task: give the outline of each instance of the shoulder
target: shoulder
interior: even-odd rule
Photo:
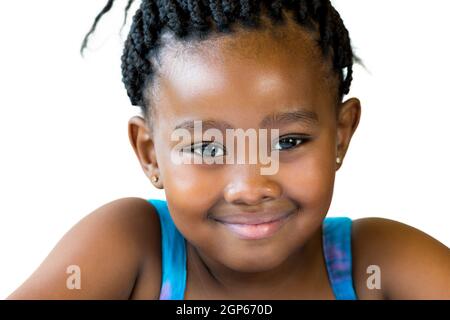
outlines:
[[[397,221],[381,218],[364,218],[355,220],[352,224],[352,246],[354,282],[358,297],[362,299],[450,299],[450,251],[445,245],[423,232],[413,227]],[[379,289],[374,283],[375,277],[379,277]]]
[[[159,293],[160,261],[160,236],[159,221],[155,210],[149,202],[140,198],[129,197],[115,200],[101,206],[85,216],[68,231],[64,235],[30,277],[7,298],[10,299],[127,299],[136,295],[142,285],[139,279],[144,276],[148,278],[152,277],[151,281],[147,281],[147,299],[151,299]],[[76,266],[80,288],[75,288],[67,284],[71,275],[68,271],[70,266]]]

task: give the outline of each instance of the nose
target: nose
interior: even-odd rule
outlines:
[[[274,180],[274,176],[260,174],[260,169],[258,165],[240,164],[235,166],[236,167],[230,175],[230,182],[226,187],[224,193],[224,197],[227,202],[235,204],[253,205],[257,205],[262,202],[275,199],[281,196],[282,192],[281,186]]]

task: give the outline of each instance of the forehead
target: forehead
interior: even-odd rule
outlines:
[[[327,79],[330,75],[329,64],[324,61],[320,50],[315,43],[314,34],[289,24],[284,26],[253,31],[241,30],[230,35],[222,35],[195,43],[186,44],[179,42],[173,42],[162,49],[156,91],[158,97],[153,105],[156,110],[156,117],[166,122],[174,122],[183,118],[224,118],[242,127],[251,126],[250,120],[258,121],[267,114],[276,112],[284,108],[301,107],[320,112],[320,108],[332,101],[332,93]]]

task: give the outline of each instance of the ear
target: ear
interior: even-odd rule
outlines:
[[[337,157],[341,158],[341,163],[337,165],[337,169],[339,169],[341,165],[349,146],[352,137],[358,126],[360,120],[361,112],[361,107],[359,99],[355,98],[351,98],[340,105],[340,107],[337,118],[337,138],[336,143],[337,151],[336,149]]]
[[[144,172],[151,182],[156,188],[163,189],[162,177],[161,177],[156,157],[155,146],[153,137],[148,126],[144,118],[137,116],[133,116],[128,123],[128,133],[130,142]],[[158,177],[157,182],[151,180],[153,176]]]

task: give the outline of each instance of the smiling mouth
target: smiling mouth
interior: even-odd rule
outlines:
[[[288,214],[275,220],[270,221],[262,223],[254,224],[236,223],[232,223],[215,220],[224,226],[230,231],[234,234],[240,239],[247,240],[255,240],[268,238],[274,235],[287,221],[295,212],[292,212]]]

